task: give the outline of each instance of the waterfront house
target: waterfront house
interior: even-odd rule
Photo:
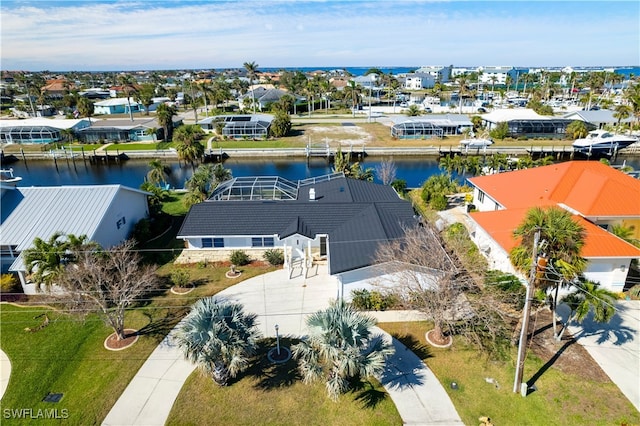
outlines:
[[[209,117],[199,121],[199,125],[205,130],[215,130],[220,122],[222,129],[222,135],[231,139],[240,139],[244,138],[257,139],[263,139],[268,136],[270,127],[274,117],[268,114],[237,114],[235,115],[224,115]]]
[[[46,241],[57,232],[79,236],[84,235],[106,248],[116,245],[127,239],[138,221],[148,216],[147,192],[119,185],[91,185],[39,187],[23,187],[2,183],[0,196],[1,210],[0,232],[2,236],[0,258],[3,273],[9,271],[18,273],[25,294],[37,294],[37,283],[29,282],[21,253],[32,246],[34,239],[38,237]]]
[[[10,144],[45,144],[58,142],[64,140],[66,131],[77,132],[90,126],[91,122],[88,118],[78,119],[57,119],[35,118],[23,119],[0,120],[0,142]]]
[[[606,126],[616,126],[618,123],[618,118],[614,117],[614,111],[607,109],[598,109],[600,110],[576,111],[570,112],[563,115],[563,118],[575,121],[582,121],[589,124],[589,129],[602,129]],[[630,115],[630,117],[620,120],[620,123],[628,124],[634,121],[633,115]]]
[[[481,115],[482,123],[489,131],[497,127],[499,123],[506,122],[508,125],[508,132],[507,136],[512,138],[525,137],[564,138],[566,133],[566,127],[574,120],[550,116],[540,115],[531,109],[521,108],[515,109],[495,109],[489,113]]]
[[[461,114],[428,114],[416,117],[408,117],[396,116],[390,118],[394,123],[391,129],[391,136],[400,139],[425,139],[437,137],[442,137],[446,135],[453,135],[462,134],[464,130],[473,128],[473,124],[467,115]]]
[[[145,118],[135,118],[131,120],[127,118],[119,119],[104,119],[94,121],[90,127],[86,127],[76,132],[77,137],[85,143],[110,142],[147,141],[152,142],[163,138],[163,130],[155,117],[147,117]],[[174,127],[181,122],[174,120]]]
[[[523,220],[528,210],[534,206],[562,208],[572,213],[574,219],[584,227],[586,235],[582,256],[589,261],[584,277],[600,283],[604,287],[613,291],[622,291],[625,286],[632,260],[640,258],[640,249],[617,237],[611,231],[614,225],[622,225],[633,229],[635,239],[640,239],[640,181],[599,162],[571,161],[553,165],[472,178],[468,180],[474,188],[474,205],[479,211],[469,214],[476,227],[472,231],[473,239],[487,258],[492,268],[515,273],[509,259],[510,250],[519,243],[513,236],[513,231]]]
[[[374,262],[378,244],[403,236],[405,227],[415,224],[417,220],[410,203],[400,198],[392,187],[348,178],[339,173],[295,182],[277,177],[249,177],[235,178],[221,184],[207,201],[192,206],[183,223],[177,237],[184,240],[185,248],[177,260],[178,263],[194,263],[212,261],[228,261],[233,250],[242,250],[255,260],[261,260],[266,249],[282,249],[285,255],[285,268],[292,274],[307,274],[312,267],[324,268],[341,283],[339,287],[344,289],[365,276]]]

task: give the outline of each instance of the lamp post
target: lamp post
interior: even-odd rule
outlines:
[[[279,328],[278,324],[275,324],[275,328],[277,343],[277,354],[280,355],[280,349],[279,338],[279,334],[278,332]]]

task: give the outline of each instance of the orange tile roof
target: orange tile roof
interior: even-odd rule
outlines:
[[[507,209],[563,204],[586,217],[640,217],[640,181],[599,162],[589,161],[570,161],[553,165],[472,178],[468,180]]]
[[[598,226],[577,215],[572,215],[574,219],[585,228],[585,242],[581,255],[586,258],[633,258],[640,257],[640,250]],[[519,243],[519,239],[514,238],[513,232],[523,220],[528,209],[512,209],[482,212],[474,212],[470,214],[471,218],[482,228],[508,253]]]

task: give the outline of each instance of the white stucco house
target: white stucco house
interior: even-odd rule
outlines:
[[[621,291],[625,288],[632,260],[640,258],[640,249],[611,233],[613,225],[622,225],[634,229],[634,238],[640,239],[640,180],[634,178],[599,162],[579,161],[571,161],[553,165],[472,178],[468,180],[474,188],[473,203],[478,211],[470,214],[473,224],[471,232],[474,241],[489,261],[490,268],[516,273],[510,262],[509,253],[518,243],[512,232],[523,220],[528,210],[533,207],[557,207],[572,213],[573,217],[585,230],[585,242],[581,255],[589,262],[584,276],[612,291]]]

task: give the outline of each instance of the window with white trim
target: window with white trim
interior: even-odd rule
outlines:
[[[252,237],[251,241],[252,243],[252,247],[274,247],[274,237]]]

